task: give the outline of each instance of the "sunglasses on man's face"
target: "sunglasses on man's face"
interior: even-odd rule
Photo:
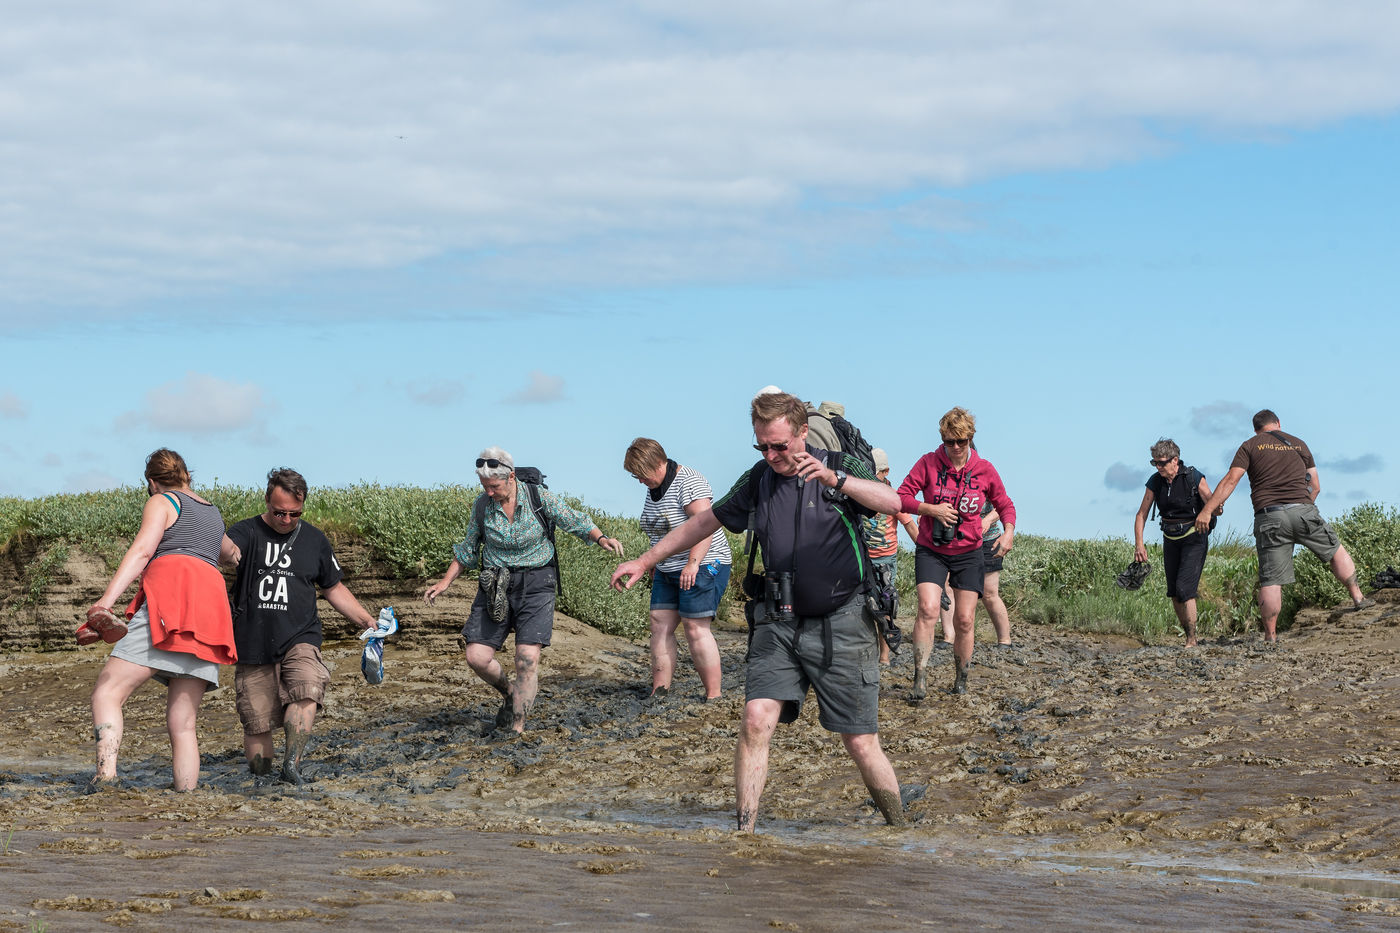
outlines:
[[[756,443],[752,445],[754,449],[762,453],[766,453],[769,449],[780,452],[786,452],[793,442],[786,442],[782,443],[776,443],[768,444]]]
[[[298,519],[303,515],[303,510],[279,510],[273,509],[272,514],[276,517],[282,519]]]
[[[502,465],[502,461],[494,458],[478,458],[476,461],[476,467],[479,468],[485,467],[493,469],[500,467]]]

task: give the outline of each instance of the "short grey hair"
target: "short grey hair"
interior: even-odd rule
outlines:
[[[1172,439],[1163,437],[1158,440],[1151,448],[1151,454],[1154,459],[1163,460],[1169,460],[1173,458],[1179,458],[1180,454],[1180,450],[1178,446]]]
[[[478,455],[478,459],[494,459],[499,461],[500,465],[496,467],[482,466],[476,468],[476,473],[481,480],[507,478],[514,472],[514,461],[510,454],[502,448],[497,446],[491,446],[482,450]]]

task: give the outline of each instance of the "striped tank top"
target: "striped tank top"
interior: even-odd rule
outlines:
[[[167,497],[176,497],[177,519],[165,532],[151,560],[168,554],[179,554],[197,557],[217,568],[225,527],[221,514],[216,506],[200,502],[179,490],[165,493]]]

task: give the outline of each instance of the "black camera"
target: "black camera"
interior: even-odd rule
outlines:
[[[932,529],[930,537],[932,544],[939,546],[951,544],[955,539],[963,519],[963,515],[959,512],[954,523],[950,525],[936,518],[932,522]]]
[[[793,572],[781,572],[771,571],[764,574],[764,599],[772,621],[790,623],[796,620],[793,604],[792,586],[793,580]]]

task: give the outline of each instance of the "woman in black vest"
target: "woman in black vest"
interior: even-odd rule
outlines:
[[[1196,530],[1194,521],[1202,506],[1211,497],[1211,490],[1204,476],[1195,468],[1181,464],[1179,447],[1171,439],[1163,438],[1151,447],[1151,465],[1157,470],[1147,481],[1143,499],[1134,520],[1135,561],[1146,562],[1147,556],[1144,540],[1144,528],[1150,510],[1155,503],[1161,519],[1167,593],[1186,636],[1186,647],[1196,647],[1196,600],[1199,582],[1209,544],[1209,531],[1201,533]]]

